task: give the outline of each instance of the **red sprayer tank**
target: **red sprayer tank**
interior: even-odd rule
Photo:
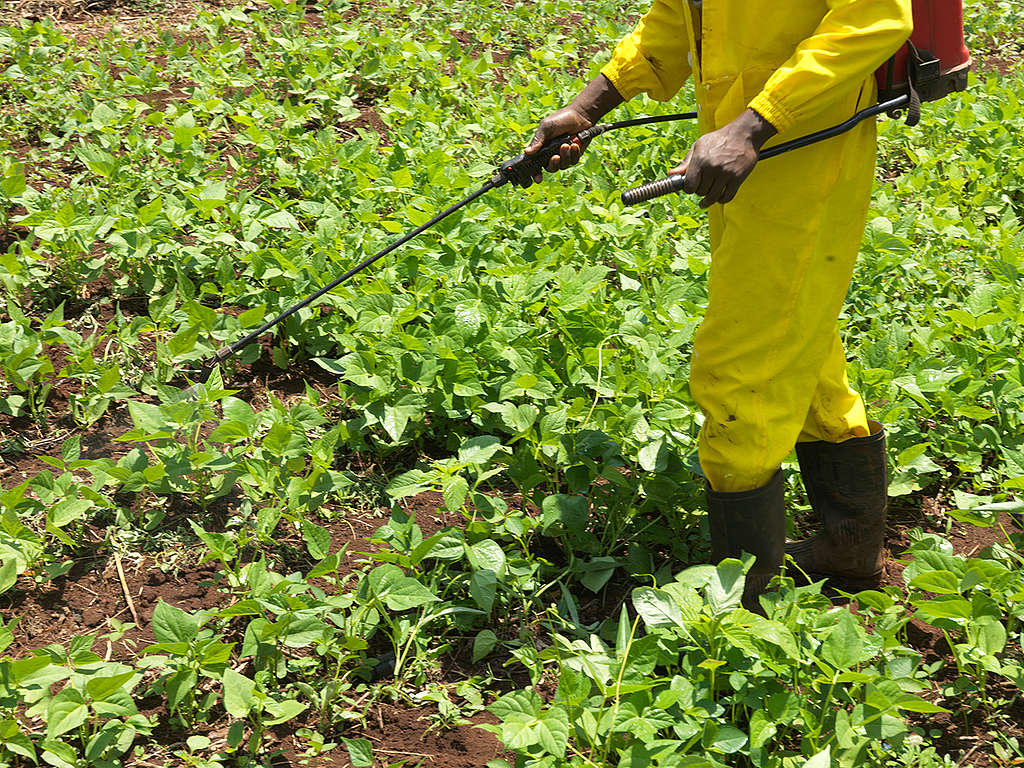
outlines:
[[[914,29],[909,44],[904,46],[876,72],[879,91],[879,101],[885,101],[907,92],[908,70],[921,101],[932,101],[943,97],[951,92],[964,90],[967,85],[967,74],[971,65],[971,58],[964,41],[962,0],[912,0],[912,8]]]

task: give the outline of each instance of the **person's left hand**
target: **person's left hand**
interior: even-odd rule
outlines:
[[[754,110],[747,109],[741,115],[724,127],[704,135],[697,139],[683,161],[668,173],[685,175],[683,191],[701,196],[700,207],[706,208],[715,203],[727,203],[734,198],[742,183],[753,169],[757,161],[760,148],[777,130]]]

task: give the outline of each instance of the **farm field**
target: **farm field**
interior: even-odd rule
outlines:
[[[851,380],[888,434],[891,474],[887,572],[879,588],[834,599],[784,578],[759,616],[741,609],[742,564],[712,564],[695,453],[700,418],[687,387],[690,344],[706,303],[707,227],[694,199],[674,195],[626,209],[618,194],[675,166],[697,134],[682,121],[599,136],[578,166],[529,189],[495,189],[299,312],[218,367],[193,399],[183,394],[205,359],[481,186],[599,67],[648,2],[452,1],[19,0],[0,9],[0,766],[422,766],[426,768],[961,766],[1024,766],[1024,8],[1018,0],[987,0],[964,8],[975,68],[968,91],[926,106],[919,127],[882,118],[876,185],[857,270],[841,318]],[[810,511],[793,457],[784,467],[794,538],[810,529]],[[689,110],[689,86],[673,104],[634,99],[614,119]]]

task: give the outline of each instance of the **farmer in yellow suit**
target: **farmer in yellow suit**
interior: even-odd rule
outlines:
[[[882,571],[887,481],[884,435],[880,424],[867,420],[861,398],[848,385],[837,319],[852,273],[868,209],[876,151],[876,125],[869,119],[845,134],[757,164],[758,149],[836,124],[877,101],[873,73],[911,33],[910,0],[797,0],[784,4],[760,0],[657,0],[632,32],[619,43],[609,64],[570,104],[540,122],[528,153],[560,134],[574,134],[598,122],[610,109],[642,92],[659,101],[672,98],[692,73],[694,77],[701,136],[671,173],[685,174],[684,191],[700,196],[700,206],[708,209],[712,250],[707,311],[694,341],[690,388],[705,417],[697,451],[707,482],[708,509],[714,559],[750,552],[758,559],[748,576],[744,602],[752,606],[789,552],[804,571],[846,589],[876,581]],[[822,530],[809,540],[787,544],[781,463],[795,445],[806,490]],[[573,139],[547,164],[548,172],[576,163],[586,146]]]

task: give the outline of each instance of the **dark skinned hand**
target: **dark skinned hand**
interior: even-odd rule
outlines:
[[[572,138],[561,145],[559,152],[552,156],[545,167],[550,172],[564,170],[577,163],[590,141],[580,142],[576,134],[594,125],[610,110],[622,103],[622,97],[612,84],[602,73],[589,82],[569,105],[547,116],[540,122],[530,143],[524,150],[527,155],[537,153],[546,142],[559,136],[567,134]],[[529,187],[533,182],[540,183],[544,174],[540,173],[522,186]]]
[[[735,197],[742,183],[754,168],[761,146],[776,133],[776,129],[755,111],[748,109],[726,126],[698,138],[682,162],[668,173],[685,175],[683,191],[700,196],[700,208],[707,208],[716,203],[727,203]]]
[[[559,152],[551,157],[545,168],[550,172],[567,169],[578,162],[590,141],[580,142],[576,134],[594,124],[578,109],[571,105],[554,112],[541,120],[530,143],[523,151],[528,155],[536,153],[548,141],[561,135],[568,134],[573,138],[561,145]],[[538,183],[542,182],[542,174],[537,174],[532,181]],[[523,187],[528,187],[532,184],[528,182]]]

